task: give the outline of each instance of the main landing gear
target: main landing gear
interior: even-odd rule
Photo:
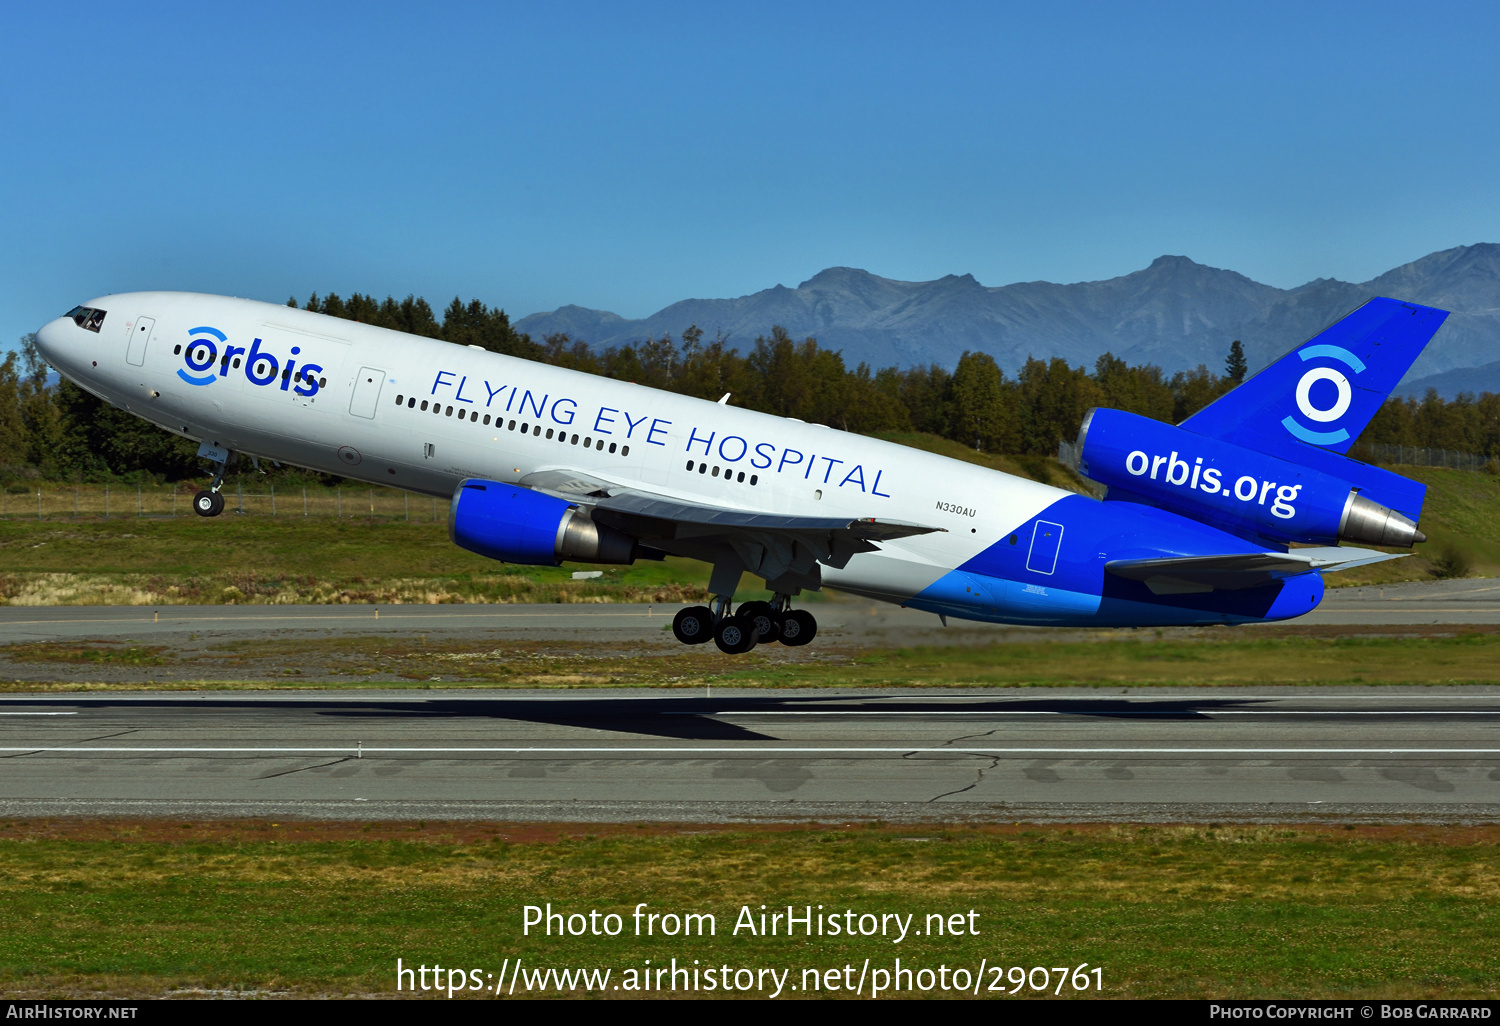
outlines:
[[[758,644],[777,642],[792,647],[804,645],[812,641],[818,631],[815,618],[804,610],[789,608],[789,595],[777,594],[772,601],[753,601],[744,603],[731,616],[729,597],[717,595],[711,606],[692,606],[681,609],[674,618],[672,627],[674,635],[680,642],[690,645],[702,644],[713,640],[725,654],[739,654],[750,651]]]
[[[223,453],[222,459],[216,460],[216,472],[210,486],[195,493],[192,502],[192,506],[196,514],[202,517],[215,517],[221,514],[225,507],[225,500],[220,490],[226,470],[233,453],[223,450],[216,450]],[[204,448],[212,450],[205,442]]]

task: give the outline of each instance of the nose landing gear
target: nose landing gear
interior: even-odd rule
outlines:
[[[730,599],[725,596],[716,596],[712,606],[692,606],[678,610],[671,627],[677,640],[688,645],[704,644],[712,639],[725,654],[742,654],[755,648],[757,644],[779,642],[792,648],[811,642],[817,633],[817,622],[809,612],[789,608],[790,596],[777,593],[770,602],[758,600],[744,603],[730,616]]]

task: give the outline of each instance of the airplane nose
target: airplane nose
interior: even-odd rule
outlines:
[[[53,320],[42,326],[36,333],[36,345],[39,352],[44,359],[51,363],[61,354],[63,347],[63,340],[66,336],[66,327],[72,327],[72,321],[64,316]]]

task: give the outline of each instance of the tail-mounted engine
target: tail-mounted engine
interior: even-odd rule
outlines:
[[[1094,409],[1085,420],[1079,434],[1080,473],[1109,487],[1109,500],[1137,501],[1169,510],[1240,534],[1286,542],[1329,544],[1344,541],[1401,547],[1426,540],[1413,518],[1360,493],[1367,490],[1345,478],[1123,411]],[[1325,464],[1331,458],[1352,469],[1351,475],[1370,480],[1396,476],[1319,450],[1316,457]],[[1420,500],[1412,514],[1420,516]]]
[[[630,564],[637,556],[636,540],[608,526],[594,523],[576,504],[523,487],[472,478],[463,482],[454,493],[450,508],[450,538],[459,546],[492,559],[524,565],[556,565],[564,560],[606,564]]]

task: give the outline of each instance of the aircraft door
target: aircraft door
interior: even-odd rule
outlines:
[[[1045,575],[1054,574],[1064,527],[1060,524],[1038,520],[1035,525],[1026,565],[1028,570]]]
[[[361,367],[355,381],[349,411],[351,415],[367,419],[374,419],[380,392],[387,373],[383,370],[369,367]]]
[[[147,346],[154,328],[154,318],[144,317],[139,317],[133,330],[128,345],[126,357],[129,364],[136,366],[142,366],[144,362]]]

